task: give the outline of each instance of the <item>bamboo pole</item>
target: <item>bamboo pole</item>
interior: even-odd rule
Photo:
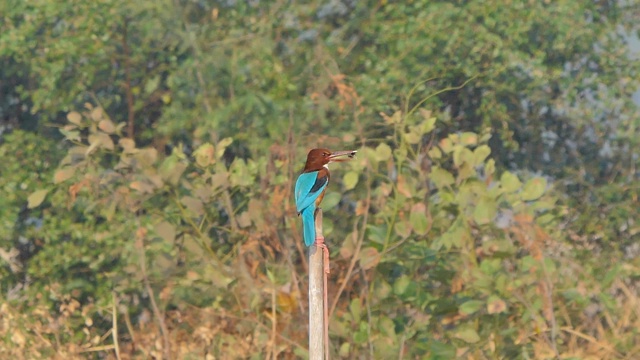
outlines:
[[[314,244],[309,247],[308,257],[309,275],[309,360],[324,360],[325,352],[329,350],[324,347],[325,332],[324,299],[324,249]],[[322,210],[318,208],[315,215],[315,219],[316,239],[323,239],[322,224]]]

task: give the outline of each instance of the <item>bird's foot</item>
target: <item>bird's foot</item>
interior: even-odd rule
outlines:
[[[329,262],[329,250],[327,246],[324,242],[324,237],[320,236],[315,238],[315,246],[316,246],[321,249],[322,249],[324,256],[324,265],[325,263],[324,270],[326,274],[330,273]]]

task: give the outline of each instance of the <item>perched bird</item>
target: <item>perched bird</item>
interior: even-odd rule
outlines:
[[[303,236],[306,246],[311,246],[315,241],[315,224],[314,217],[316,208],[319,206],[324,196],[326,188],[330,178],[328,163],[346,161],[355,156],[356,151],[344,151],[332,152],[327,149],[320,148],[318,149],[312,149],[308,154],[304,169],[296,181],[295,190],[295,198],[298,215],[301,215],[303,224]]]

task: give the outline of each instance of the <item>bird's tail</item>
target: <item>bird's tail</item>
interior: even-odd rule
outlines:
[[[303,236],[305,244],[307,247],[312,245],[315,241],[315,219],[314,221],[315,206],[309,206],[302,211],[301,214],[303,225]]]

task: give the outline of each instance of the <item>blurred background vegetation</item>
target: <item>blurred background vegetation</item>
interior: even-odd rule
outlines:
[[[335,359],[640,359],[640,243],[638,166],[640,162],[638,1],[490,1],[283,0],[99,1],[8,0],[0,3],[0,356],[21,359],[119,358],[210,359],[289,359],[307,356],[306,258],[291,191],[309,148],[359,149],[358,160],[336,166],[324,203],[325,233],[333,254],[329,293],[331,353]]]

